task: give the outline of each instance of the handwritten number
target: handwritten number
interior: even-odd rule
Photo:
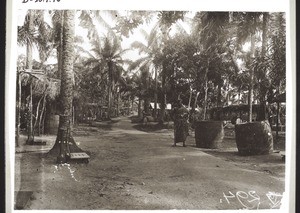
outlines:
[[[224,191],[223,194],[223,195],[229,205],[230,203],[229,199],[236,198],[242,206],[246,209],[254,209],[256,208],[258,210],[261,203],[260,202],[260,196],[254,191],[250,191],[247,193],[243,191],[239,191],[234,194],[230,191],[229,190],[229,195],[225,195]],[[276,208],[278,208],[281,204],[282,199],[283,195],[279,193],[271,192],[270,192],[266,194],[266,195],[269,200],[271,209]],[[222,203],[222,199],[220,199],[220,203]]]
[[[238,191],[236,194],[236,196],[238,200],[242,205],[243,206],[246,208],[247,208],[249,207],[242,202],[244,201],[241,201],[241,197],[243,199],[247,199],[248,198],[248,194],[242,191]]]
[[[252,202],[256,200],[260,201],[260,197],[257,195],[255,191],[249,191],[249,195],[253,198],[253,200],[249,200],[249,202]]]
[[[228,203],[229,205],[230,203],[228,199],[229,198],[235,198],[235,196],[230,190],[229,193],[231,195],[225,195],[224,191],[223,194],[224,197]]]
[[[257,192],[253,191],[249,191],[249,195],[253,198],[255,198],[253,200],[249,200],[249,202],[257,201],[257,211],[259,209],[260,201],[260,196],[255,193]]]

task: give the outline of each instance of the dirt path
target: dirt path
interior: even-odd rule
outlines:
[[[203,210],[210,209],[262,209],[279,208],[279,202],[284,190],[284,165],[277,156],[265,157],[263,164],[268,168],[281,167],[274,172],[267,172],[259,166],[259,159],[252,158],[248,158],[235,156],[229,160],[223,155],[218,155],[194,147],[194,138],[190,137],[187,142],[188,147],[172,147],[173,133],[169,130],[163,130],[155,132],[145,132],[136,130],[127,117],[109,124],[100,124],[96,127],[82,126],[76,130],[75,140],[82,149],[91,153],[90,164],[67,164],[58,166],[54,164],[54,159],[42,158],[40,153],[32,152],[16,154],[16,190],[31,190],[35,192],[25,209],[115,209],[119,210],[140,209],[199,209]],[[54,141],[53,137],[47,139]]]

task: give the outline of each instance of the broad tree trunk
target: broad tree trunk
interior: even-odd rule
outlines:
[[[61,18],[60,22],[60,26],[61,26],[58,33],[58,38],[59,36],[58,41],[57,52],[58,68],[58,79],[61,79],[62,67],[62,61],[63,45],[63,23],[64,19],[63,12],[62,10],[60,13],[60,18]]]
[[[64,16],[63,37],[62,69],[60,94],[61,102],[61,108],[62,110],[60,115],[59,122],[58,132],[55,144],[49,152],[50,155],[58,156],[57,159],[57,163],[66,163],[70,152],[80,152],[82,151],[76,144],[73,138],[72,133],[72,127],[71,123],[73,95],[73,79],[74,71],[73,73],[74,53],[74,36],[75,32],[74,27],[74,23],[75,11],[71,10],[63,11]]]

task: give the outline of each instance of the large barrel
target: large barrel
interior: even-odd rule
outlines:
[[[221,121],[197,121],[195,124],[195,135],[196,147],[202,148],[206,148],[215,149],[219,148],[222,142],[224,137],[224,133],[223,122]]]
[[[236,142],[239,154],[244,155],[253,155],[268,154],[272,152],[273,150],[273,138],[271,129],[270,125],[268,121],[261,121],[257,122],[245,123],[240,124],[236,124],[235,127]]]
[[[51,114],[50,115],[46,117],[45,121],[45,125],[44,132],[46,134],[52,134],[56,135],[58,130],[59,120],[59,115]]]

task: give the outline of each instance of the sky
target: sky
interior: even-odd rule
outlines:
[[[142,29],[149,33],[155,24],[155,19],[154,17],[150,23],[145,23],[134,29],[132,33],[129,34],[128,38],[123,36],[122,39],[121,45],[123,49],[128,49],[134,41],[138,41],[147,44],[147,42],[144,37],[140,31]],[[75,21],[75,35],[83,38],[84,42],[81,46],[86,50],[90,50],[91,46],[87,37],[87,30],[79,26],[79,13],[77,13]],[[135,60],[141,57],[137,50],[132,49],[123,55],[123,59]],[[27,10],[18,10],[18,24],[19,26],[23,24],[24,20]],[[113,27],[115,23],[107,13],[103,12],[101,15],[109,25]],[[97,25],[98,33],[101,35],[105,34],[106,30],[99,24],[95,23],[96,27]],[[180,21],[179,24],[188,32],[190,32],[190,27],[187,23]],[[53,64],[57,63],[56,57],[50,57],[46,62],[46,64]],[[18,47],[18,55],[22,54],[26,55],[26,47]],[[36,61],[40,61],[39,58],[38,52],[36,48],[34,48],[33,53],[33,57]],[[45,12],[45,21],[51,25],[51,17]],[[186,14],[188,18],[192,18],[196,12],[190,12]],[[126,11],[117,11],[122,15],[126,15]],[[170,33],[172,36],[175,32],[175,28],[173,28]]]
[[[121,45],[123,49],[129,48],[134,41],[138,41],[147,44],[147,42],[144,37],[140,31],[142,29],[149,33],[154,26],[155,22],[155,17],[149,24],[145,23],[134,29],[132,33],[129,34],[128,38],[123,36],[122,39]],[[85,49],[90,51],[91,46],[87,37],[87,30],[79,26],[79,14],[78,12],[75,21],[75,35],[83,37],[84,43],[80,45]],[[126,59],[135,60],[141,57],[138,52],[139,51],[133,49],[124,54],[123,58]],[[19,26],[23,24],[24,20],[27,10],[19,10],[18,19],[18,24]],[[109,25],[113,27],[115,23],[105,12],[102,14],[102,16]],[[97,27],[99,34],[102,35],[106,33],[106,31],[100,24],[94,23]],[[190,28],[188,24],[184,22],[180,21],[179,24],[188,32],[190,32]],[[33,57],[36,61],[40,61],[39,58],[38,51],[34,47],[33,53]],[[26,55],[26,47],[18,47],[18,55],[22,54]],[[54,57],[52,57],[47,60],[46,64],[53,64],[57,63],[57,59]],[[45,21],[51,25],[51,17],[45,12]],[[188,15],[189,19],[193,17],[194,13],[190,12]],[[122,15],[126,15],[126,11],[117,11]],[[171,35],[175,33],[174,27],[170,33]]]

